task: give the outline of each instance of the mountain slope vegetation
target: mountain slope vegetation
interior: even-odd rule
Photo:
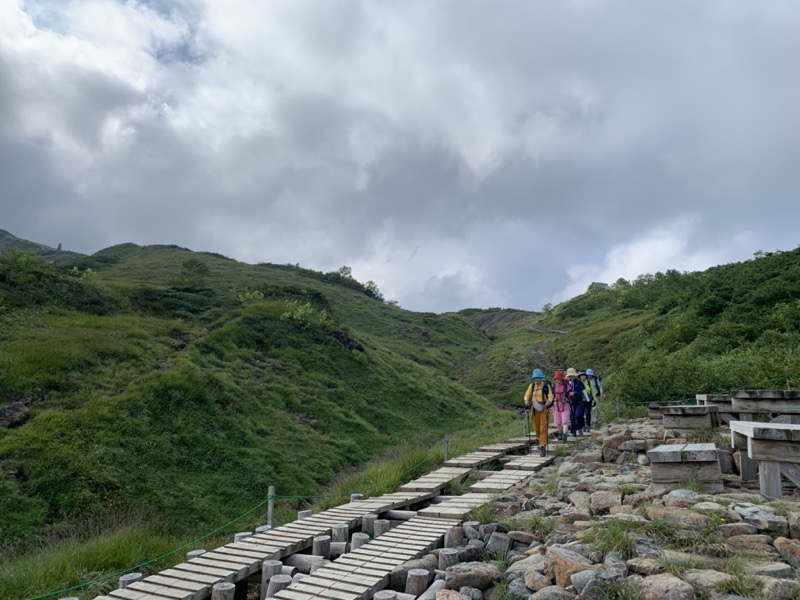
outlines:
[[[294,510],[324,491],[335,477],[356,470],[374,458],[436,443],[445,434],[478,432],[488,441],[519,431],[519,414],[504,409],[519,403],[532,368],[592,367],[603,374],[607,395],[603,416],[611,418],[618,400],[626,414],[634,414],[649,401],[693,398],[696,393],[800,386],[800,250],[757,254],[754,259],[694,273],[672,271],[590,286],[586,293],[538,313],[514,309],[470,309],[448,314],[415,313],[384,302],[376,285],[357,282],[346,269],[326,274],[290,265],[244,264],[219,255],[170,246],[117,245],[90,256],[59,252],[0,232],[0,545],[6,557],[23,554],[51,540],[72,536],[76,523],[138,515],[179,537],[207,531],[263,501],[271,484]]]

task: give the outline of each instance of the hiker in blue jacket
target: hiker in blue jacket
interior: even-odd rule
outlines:
[[[568,368],[566,374],[569,383],[570,413],[570,431],[572,435],[576,437],[583,434],[584,425],[584,413],[587,397],[586,390],[578,375],[577,371],[573,368]]]

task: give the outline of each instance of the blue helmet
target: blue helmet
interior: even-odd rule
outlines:
[[[588,369],[586,369],[585,374],[589,376],[593,376],[595,375],[594,371],[590,368]]]
[[[534,379],[545,379],[545,375],[543,371],[540,369],[537,369],[533,370],[531,378]]]

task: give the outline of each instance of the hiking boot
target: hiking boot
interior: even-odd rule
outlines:
[[[539,446],[539,453],[541,457],[544,457],[545,455],[545,446]]]

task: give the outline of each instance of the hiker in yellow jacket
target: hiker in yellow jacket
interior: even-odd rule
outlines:
[[[553,400],[553,395],[551,385],[545,381],[545,375],[541,369],[535,369],[532,373],[532,381],[525,393],[524,398],[525,408],[531,408],[531,426],[536,435],[538,440],[540,456],[547,456],[548,427],[548,409],[552,406]]]

